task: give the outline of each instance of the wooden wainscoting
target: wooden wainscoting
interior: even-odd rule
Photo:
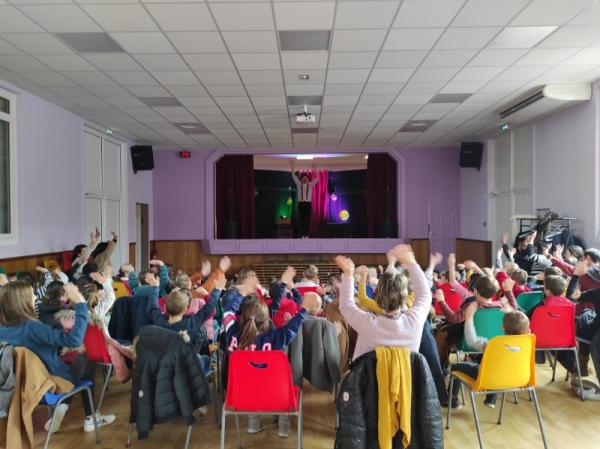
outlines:
[[[135,267],[136,265],[136,242],[131,242],[129,243],[128,254],[128,262]]]
[[[221,256],[204,254],[202,248],[201,241],[175,241],[157,240],[151,242],[151,248],[161,260],[170,263],[188,273],[197,272],[204,260],[208,260],[216,267]],[[245,254],[241,255],[230,255],[232,262],[232,273],[244,267],[251,267],[268,263],[288,263],[323,264],[332,262],[336,254]],[[345,254],[353,259],[356,265],[381,265],[385,266],[387,262],[385,254]]]
[[[429,240],[426,238],[418,238],[416,239],[410,239],[410,244],[413,250],[416,259],[418,264],[422,267],[427,267],[429,263]]]
[[[18,257],[12,258],[0,259],[0,267],[4,268],[7,273],[24,272],[28,271],[33,272],[37,266],[44,266],[44,262],[51,260],[54,260],[58,262],[62,265],[62,253],[45,253],[47,254],[42,254]]]
[[[457,261],[463,261],[468,259],[472,260],[481,267],[492,267],[492,242],[490,241],[463,239],[456,239],[456,257]]]

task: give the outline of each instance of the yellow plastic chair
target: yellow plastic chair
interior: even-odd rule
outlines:
[[[478,415],[475,402],[475,395],[494,393],[502,395],[498,423],[501,424],[506,392],[513,392],[528,391],[533,400],[542,436],[544,448],[548,448],[538,401],[535,390],[535,334],[511,335],[493,337],[488,343],[484,351],[477,378],[475,379],[463,373],[455,371],[451,372],[449,391],[452,391],[454,382],[457,381],[466,386],[469,391],[480,448],[484,449]],[[452,407],[448,406],[446,428],[449,429],[451,412]]]
[[[114,290],[115,294],[115,298],[118,299],[122,297],[126,297],[131,296],[131,294],[126,286],[122,281],[118,280],[119,281],[113,281],[112,286]]]

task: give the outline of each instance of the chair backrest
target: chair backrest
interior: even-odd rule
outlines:
[[[535,386],[535,335],[531,334],[511,335],[497,336],[489,341],[484,352],[474,390],[497,390]]]
[[[61,256],[62,260],[62,266],[64,271],[66,271],[70,270],[72,266],[73,252],[71,251],[64,251],[66,252],[62,252]]]
[[[87,357],[90,361],[102,363],[111,363],[111,359],[106,347],[103,329],[99,326],[95,325],[88,325],[84,337],[84,344]]]
[[[527,313],[534,307],[542,302],[544,298],[544,292],[525,292],[518,295],[516,299],[517,303],[522,310]]]
[[[113,281],[112,286],[115,293],[115,298],[118,299],[126,296],[130,296],[132,294],[131,293],[126,285],[121,281]]]
[[[575,308],[568,306],[547,306],[543,305],[535,308],[531,322],[531,332],[536,335],[536,344],[537,348],[571,348],[576,346],[575,323]]]
[[[298,405],[293,386],[290,364],[285,353],[281,351],[253,351],[239,350],[229,354],[228,384],[226,394],[226,406],[236,411],[296,411]]]
[[[445,283],[438,287],[444,292],[445,301],[449,308],[454,311],[457,311],[462,303],[463,297],[450,286],[449,284]],[[441,307],[437,301],[434,305],[435,310],[437,315],[442,315]]]
[[[478,309],[475,313],[473,319],[475,329],[478,336],[483,337],[489,340],[494,337],[505,334],[502,326],[505,313],[502,309],[496,308],[488,308],[486,309]],[[470,351],[474,349],[468,347],[464,338],[460,347],[463,351]]]

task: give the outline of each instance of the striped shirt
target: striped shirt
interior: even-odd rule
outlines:
[[[306,183],[302,183],[295,173],[292,171],[292,176],[297,189],[298,195],[298,202],[312,202],[312,194],[314,185],[318,183],[318,177],[316,177],[312,180]]]

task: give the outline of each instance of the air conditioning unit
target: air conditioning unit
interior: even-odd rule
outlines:
[[[592,94],[592,90],[591,83],[578,83],[574,84],[552,84],[539,87],[532,90],[503,107],[499,112],[499,117],[512,123],[517,124],[525,122],[535,118],[539,118],[569,107],[579,102],[590,101]]]

